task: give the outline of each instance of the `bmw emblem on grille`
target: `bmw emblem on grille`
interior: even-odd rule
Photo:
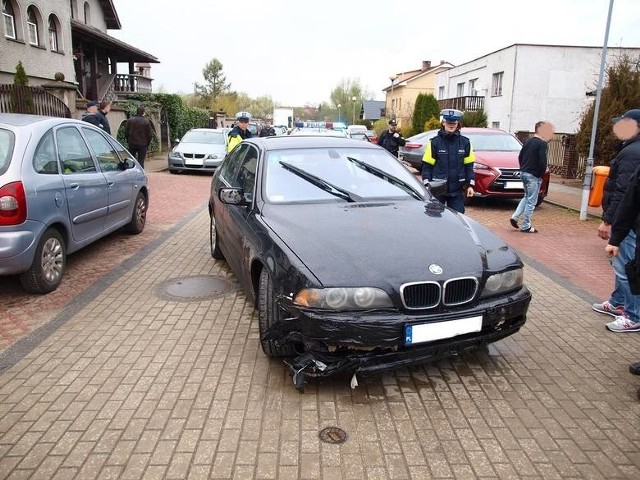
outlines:
[[[436,264],[432,264],[430,265],[429,266],[429,271],[435,275],[439,275],[443,273],[443,271],[442,267]]]
[[[516,178],[521,178],[521,171],[514,171],[513,173],[513,177]]]

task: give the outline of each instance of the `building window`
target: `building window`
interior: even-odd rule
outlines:
[[[503,76],[504,72],[493,73],[492,84],[492,96],[501,96],[502,94],[502,88]]]
[[[90,24],[91,20],[90,15],[90,6],[88,2],[85,2],[84,5],[84,23],[86,24]]]
[[[457,84],[457,92],[456,96],[459,97],[465,96],[464,95],[464,89],[465,83],[463,82]]]
[[[38,23],[34,7],[30,6],[27,10],[27,19],[28,35],[29,43],[32,45],[39,45],[38,28]]]
[[[438,90],[438,99],[444,99],[445,93],[445,88],[444,86],[440,86]]]
[[[492,128],[497,129],[501,128],[500,127],[500,123],[499,121],[496,121],[492,122]]]
[[[77,4],[76,0],[70,0],[71,17],[72,19],[76,19],[77,13]]]
[[[478,79],[476,78],[469,80],[469,95],[473,96],[477,96],[479,94],[478,93],[475,87]]]
[[[59,51],[58,33],[57,22],[56,16],[52,14],[49,18],[49,37],[50,49],[53,51]]]
[[[8,0],[2,0],[2,8],[4,28],[4,34],[6,38],[16,39],[16,32],[15,17],[12,5]]]

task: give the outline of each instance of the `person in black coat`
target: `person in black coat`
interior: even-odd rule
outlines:
[[[406,145],[406,140],[402,136],[397,130],[397,124],[396,120],[392,119],[388,123],[388,130],[382,133],[378,139],[377,144],[384,148],[397,158],[398,156],[399,147]]]
[[[106,115],[110,112],[111,108],[111,101],[102,101],[99,105],[98,112],[97,110],[96,115],[100,121],[101,127],[105,132],[111,135],[111,132],[109,122]]]
[[[100,128],[102,128],[101,122],[97,115],[98,107],[99,103],[94,101],[88,101],[86,104],[86,113],[82,115],[82,120],[94,125]]]
[[[593,304],[592,308],[597,312],[614,316],[614,321],[607,324],[607,329],[614,332],[640,332],[640,296],[632,292],[626,266],[637,256],[637,245],[636,232],[631,228],[623,228],[629,221],[629,199],[626,194],[632,195],[634,176],[640,167],[640,109],[633,109],[614,119],[613,131],[617,138],[623,141],[623,146],[615,159],[611,161],[609,175],[605,183],[604,191],[602,223],[598,228],[598,235],[609,242],[611,262],[614,272],[614,289],[609,299],[602,303]],[[614,222],[621,222],[613,233],[612,226]],[[623,203],[626,207],[621,210]]]

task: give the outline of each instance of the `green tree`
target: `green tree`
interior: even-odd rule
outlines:
[[[27,76],[24,68],[21,61],[19,61],[16,67],[16,69],[14,77],[14,85],[21,86],[28,86],[28,78]]]
[[[440,108],[437,100],[433,94],[428,94],[420,93],[416,99],[412,119],[412,128],[413,134],[424,132],[425,124],[432,118],[439,119]]]
[[[333,110],[337,111],[339,103],[341,105],[340,110],[341,117],[345,120],[345,123],[352,123],[355,118],[356,124],[359,117],[360,109],[363,101],[372,98],[372,94],[364,90],[358,78],[352,79],[349,78],[341,80],[339,84],[331,91],[330,97],[330,101]],[[354,96],[356,100],[353,100]]]
[[[11,90],[11,111],[15,113],[19,113],[34,114],[34,106],[31,91],[28,86],[28,78],[25,70],[20,60],[16,66],[16,70],[14,76],[14,86],[16,87]]]
[[[216,57],[208,62],[202,71],[203,76],[205,80],[205,84],[194,83],[194,89],[195,93],[201,100],[200,106],[207,108],[214,108],[216,100],[222,93],[227,92],[230,88],[230,84],[226,82],[226,78],[223,72],[223,65]]]
[[[483,109],[480,109],[476,111],[467,111],[463,113],[462,124],[466,127],[477,127],[486,128],[488,125],[488,119],[487,115]]]
[[[613,134],[611,119],[630,109],[637,108],[640,103],[640,56],[634,57],[624,54],[610,64],[606,71],[606,80],[601,93],[600,108],[596,130],[594,154],[594,164],[599,165],[606,165],[616,156],[620,142]],[[595,105],[595,101],[582,114],[578,131],[576,135],[576,149],[578,154],[586,157],[589,151]]]

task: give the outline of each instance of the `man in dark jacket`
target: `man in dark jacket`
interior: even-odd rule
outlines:
[[[82,115],[82,120],[92,124],[100,128],[103,128],[97,115],[98,106],[98,102],[92,101],[88,101],[86,104],[86,113]]]
[[[402,136],[397,130],[397,124],[396,120],[392,119],[388,123],[388,130],[384,131],[380,136],[377,143],[388,151],[397,158],[398,156],[399,147],[406,145],[406,140]]]
[[[636,233],[632,228],[623,236],[617,228],[617,235],[611,238],[612,224],[618,217],[625,195],[632,186],[631,179],[640,166],[640,109],[633,109],[614,119],[613,131],[617,138],[623,141],[622,149],[610,164],[610,171],[604,187],[603,209],[602,222],[598,228],[598,235],[602,238],[618,244],[615,256],[612,251],[611,262],[615,275],[614,290],[609,299],[602,303],[593,304],[593,309],[598,312],[614,316],[614,320],[606,325],[609,330],[615,332],[635,332],[640,331],[640,296],[632,293],[626,269],[626,265],[634,259],[636,254]],[[625,207],[621,211],[626,212],[629,207]]]
[[[422,172],[423,183],[428,187],[431,180],[447,180],[447,194],[436,197],[444,204],[461,213],[465,212],[464,197],[472,197],[474,193],[475,178],[473,168],[475,156],[469,139],[460,133],[462,117],[462,112],[454,109],[446,109],[441,111],[441,128],[436,136],[429,140],[426,145],[423,157]]]
[[[107,133],[111,135],[111,132],[109,122],[106,116],[111,110],[111,101],[102,101],[99,105],[98,112],[97,110],[96,115],[100,122],[100,127]]]
[[[259,137],[261,137],[276,136],[276,132],[271,123],[267,121],[260,131]]]
[[[626,192],[620,203],[615,217],[611,227],[611,236],[605,250],[609,257],[616,257],[619,253],[619,246],[631,231],[635,231],[636,241],[635,258],[626,264],[626,271],[630,286],[631,293],[637,297],[640,296],[640,244],[637,243],[637,238],[640,234],[640,167],[635,172],[631,178]],[[640,362],[634,362],[629,368],[631,373],[636,375],[640,375]],[[639,388],[637,394],[640,400],[640,390]],[[630,329],[624,331],[635,331]]]
[[[144,162],[148,148],[151,142],[153,134],[153,129],[150,121],[144,116],[145,110],[143,106],[138,106],[136,115],[128,119],[125,126],[125,138],[127,142],[130,153],[137,158],[140,164],[144,169]]]
[[[514,228],[520,228],[517,221],[522,214],[523,220],[521,231],[525,233],[536,233],[539,231],[532,226],[531,222],[533,211],[537,203],[539,191],[547,168],[547,145],[553,136],[554,130],[552,123],[544,121],[540,121],[535,124],[534,136],[527,140],[524,144],[519,154],[519,162],[521,175],[524,191],[524,195],[511,217],[510,222]]]

